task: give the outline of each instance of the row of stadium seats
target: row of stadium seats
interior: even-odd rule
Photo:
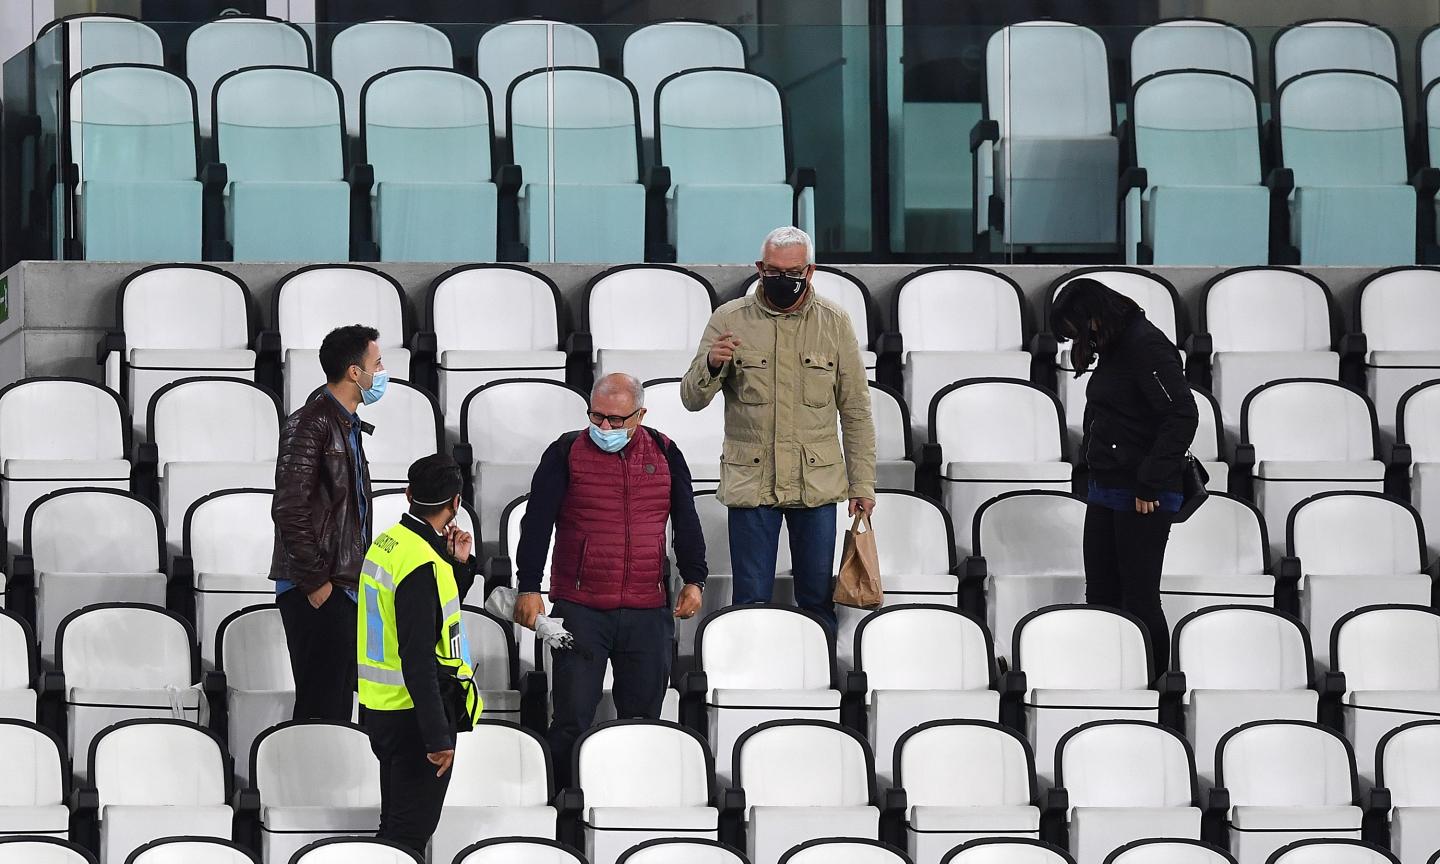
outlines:
[[[18,548],[31,504],[48,493],[78,485],[133,490],[159,505],[171,555],[180,552],[186,513],[195,501],[226,488],[271,488],[282,414],[271,392],[240,378],[200,377],[171,381],[151,397],[144,440],[132,447],[129,416],[116,393],[79,379],[28,379],[0,390],[0,422],[9,432],[0,444],[0,512],[12,555]],[[1211,486],[1255,501],[1264,515],[1274,553],[1282,551],[1287,518],[1297,501],[1325,491],[1388,491],[1413,504],[1437,537],[1436,502],[1428,491],[1437,465],[1434,414],[1440,410],[1440,382],[1418,385],[1402,401],[1396,442],[1385,459],[1373,407],[1364,394],[1327,379],[1286,378],[1258,385],[1245,399],[1238,444],[1226,454],[1212,404],[1201,390],[1195,399],[1203,415],[1192,451],[1211,473]],[[983,503],[1006,492],[1037,489],[1068,493],[1083,478],[1064,431],[1064,415],[1055,396],[1026,381],[980,377],[949,384],[931,399],[928,439],[913,462],[904,426],[906,407],[894,394],[874,384],[870,388],[877,429],[877,474],[881,488],[921,490],[940,500],[962,532],[954,546],[963,553],[971,549],[966,531]],[[477,509],[482,538],[497,538],[505,507],[525,492],[543,450],[563,433],[582,427],[588,400],[582,391],[548,380],[504,379],[481,386],[468,396],[455,457],[466,475],[466,500]],[[358,412],[376,428],[365,448],[376,489],[403,488],[406,468],[416,459],[442,450],[441,417],[432,397],[412,385],[398,380],[386,399]],[[696,492],[715,489],[724,453],[722,402],[695,413],[683,409],[676,379],[660,379],[646,383],[647,421],[676,439],[691,466]],[[517,429],[491,421],[497,417],[525,418]]]
[[[975,229],[979,249],[1058,251],[1077,244],[1111,248],[1118,240],[1131,263],[1256,265],[1268,262],[1375,266],[1431,260],[1437,243],[1434,195],[1440,184],[1432,130],[1440,112],[1431,110],[1439,40],[1428,30],[1419,47],[1422,116],[1414,154],[1408,152],[1408,123],[1400,85],[1398,44],[1388,30],[1353,20],[1310,20],[1279,30],[1270,48],[1271,120],[1263,130],[1253,41],[1242,29],[1219,21],[1176,20],[1148,28],[1133,39],[1127,122],[1117,129],[1115,103],[1126,100],[1111,91],[1106,43],[1098,33],[1082,26],[1039,20],[1003,28],[990,37],[986,51],[985,116],[970,137],[976,182]],[[1116,179],[1124,194],[1117,203]]]
[[[618,721],[601,724],[576,742],[574,790],[558,792],[546,746],[535,730],[491,718],[460,738],[455,772],[431,860],[447,861],[466,844],[498,835],[557,837],[584,848],[592,861],[610,864],[628,847],[654,836],[718,836],[770,864],[796,843],[834,835],[888,840],[928,864],[956,845],[982,836],[1038,836],[1068,847],[1081,864],[1096,864],[1126,842],[1157,834],[1208,840],[1234,852],[1241,863],[1262,862],[1279,846],[1306,837],[1367,838],[1392,847],[1404,862],[1428,860],[1440,843],[1433,807],[1440,806],[1440,722],[1432,718],[1439,693],[1440,613],[1421,607],[1371,606],[1343,618],[1333,637],[1344,668],[1310,682],[1307,633],[1297,620],[1264,607],[1222,607],[1188,618],[1177,630],[1175,670],[1163,675],[1147,667],[1145,629],[1128,615],[1096,607],[1054,606],[1029,615],[1016,639],[1016,671],[1000,673],[981,623],[944,606],[906,606],[873,613],[863,633],[872,641],[865,667],[841,678],[820,622],[789,607],[735,607],[707,623],[703,668],[681,680],[697,704],[681,708],[685,721]],[[64,713],[41,726],[25,720],[0,720],[0,754],[12,768],[0,817],[6,832],[63,836],[106,849],[114,861],[182,819],[201,836],[234,837],[278,863],[321,836],[373,831],[378,809],[377,772],[367,739],[357,727],[307,722],[260,726],[240,750],[224,746],[226,708],[277,697],[276,683],[210,677],[204,685],[215,705],[208,730],[167,702],[161,669],[101,688],[95,680],[149,656],[168,657],[163,644],[182,624],[161,609],[132,605],[94,607],[75,619],[89,662],[59,684]],[[249,760],[232,799],[229,752]],[[73,771],[79,790],[67,812],[64,792]],[[272,606],[242,616],[279,617]]]
[[[545,839],[515,837],[483,841],[458,853],[452,864],[589,864],[591,860],[570,846]],[[949,851],[940,864],[1075,864],[1075,859],[1057,845],[1025,838],[1001,837],[970,841]],[[790,849],[779,860],[779,864],[915,864],[914,860],[895,846],[861,838],[836,837],[811,840]],[[737,849],[717,841],[689,838],[664,838],[637,844],[621,855],[616,864],[750,864],[750,859]],[[1235,864],[1236,858],[1213,844],[1179,838],[1148,838],[1125,844],[1105,858],[1105,864]],[[1359,840],[1318,838],[1297,841],[1279,848],[1269,860],[1271,864],[1402,864],[1399,858],[1378,845]],[[159,840],[140,848],[126,864],[251,864],[255,860],[239,847],[221,840],[179,837]],[[297,853],[291,864],[424,864],[412,854],[379,841],[356,838],[335,838],[319,841]],[[47,864],[96,864],[84,849],[52,838],[0,838],[0,863],[35,864],[37,855]]]
[[[576,27],[529,20],[494,27],[482,38],[479,79],[455,70],[448,39],[429,25],[384,20],[349,27],[336,37],[330,80],[311,71],[309,43],[298,27],[268,19],[233,17],[210,23],[190,36],[186,79],[163,68],[158,36],[138,21],[80,19],[68,21],[71,70],[63,104],[67,169],[60,227],[66,257],[96,260],[288,260],[487,261],[492,260],[749,262],[756,238],[778,223],[813,228],[813,173],[793,170],[786,109],[776,84],[746,68],[739,37],[719,26],[689,22],[657,24],[636,33],[626,69],[647,91],[641,100],[634,82],[599,70],[594,39]],[[139,209],[150,215],[145,221],[127,218]]]
[[[138,270],[119,285],[115,326],[98,349],[106,368],[106,383],[134,407],[137,433],[144,432],[144,408],[155,391],[186,373],[250,378],[285,394],[284,410],[295,410],[323,380],[314,356],[329,329],[358,320],[378,328],[388,367],[438,396],[451,442],[459,438],[465,397],[479,386],[504,378],[548,378],[586,389],[595,375],[624,370],[644,380],[681,377],[688,368],[718,299],[714,287],[693,271],[666,265],[619,265],[589,280],[573,318],[552,279],[520,265],[474,264],[444,272],[429,285],[420,327],[397,280],[363,265],[312,265],[287,274],[276,286],[264,331],[246,285],[231,274],[202,265],[162,264]],[[872,379],[903,393],[917,441],[926,440],[928,408],[937,392],[953,382],[984,376],[1033,381],[1060,395],[1072,443],[1079,443],[1087,378],[1075,378],[1068,353],[1048,331],[1049,304],[1070,281],[1081,276],[1099,280],[1136,301],[1155,325],[1188,353],[1191,382],[1214,391],[1229,445],[1236,441],[1244,398],[1261,383],[1291,377],[1333,378],[1364,389],[1374,403],[1384,435],[1393,438],[1398,401],[1410,388],[1440,375],[1440,337],[1426,324],[1440,314],[1440,268],[1400,267],[1375,272],[1358,288],[1353,329],[1347,332],[1330,290],[1316,275],[1280,267],[1235,268],[1216,275],[1203,288],[1198,326],[1192,327],[1174,286],[1160,274],[1140,268],[1100,267],[1076,269],[1055,280],[1037,317],[1014,280],[994,270],[969,265],[920,268],[898,282],[886,328],[866,284],[839,269],[821,267],[814,278],[816,292],[848,313]]]

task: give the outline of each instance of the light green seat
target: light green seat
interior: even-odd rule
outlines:
[[[212,131],[212,102],[215,84],[227,73],[244,68],[258,66],[284,66],[307,69],[312,67],[312,50],[307,36],[301,29],[290,23],[267,18],[243,16],[225,16],[199,27],[188,38],[186,44],[186,72],[197,93],[201,135],[208,137]]]
[[[341,88],[345,106],[347,133],[358,138],[362,133],[361,109],[363,88],[371,78],[388,70],[419,66],[449,68],[454,66],[453,50],[448,38],[443,32],[429,25],[406,21],[381,20],[359,23],[346,28],[336,35],[331,44],[331,76]]]
[[[374,169],[376,182],[372,205],[382,261],[489,261],[495,259],[498,197],[492,175],[490,97],[481,83],[458,72],[441,69],[407,69],[380,74],[364,87],[364,140],[368,160]]]
[[[1290,200],[1291,238],[1303,264],[1373,266],[1414,263],[1416,247],[1416,192],[1408,185],[1404,118],[1400,92],[1394,83],[1380,76],[1361,72],[1316,72],[1292,79],[1279,90],[1280,163],[1293,171],[1296,189]]]
[[[1338,19],[1317,19],[1299,23],[1283,29],[1275,36],[1272,46],[1272,86],[1278,89],[1291,80],[1308,72],[1345,70],[1368,72],[1398,83],[1398,51],[1394,37],[1385,29],[1362,21]]]
[[[79,14],[51,21],[38,33],[37,44],[49,47],[37,61],[57,64],[63,60],[66,72],[72,76],[101,65],[130,64],[164,65],[164,49],[158,33],[149,26],[130,16],[101,14]],[[62,39],[45,39],[47,33],[57,29],[62,31]],[[62,51],[68,56],[59,56]]]
[[[1130,47],[1131,85],[1135,85],[1151,75],[1169,71],[1190,70],[1204,70],[1228,73],[1253,84],[1255,80],[1254,44],[1244,30],[1222,21],[1201,19],[1178,19],[1154,24],[1137,34]]]
[[[216,89],[216,138],[219,158],[228,168],[227,232],[235,261],[344,261],[349,259],[349,185],[345,182],[342,151],[343,125],[339,92],[333,83],[304,69],[260,68],[241,71],[222,78]]]
[[[493,100],[494,125],[497,138],[509,137],[507,110],[510,87],[520,76],[533,71],[550,67],[573,67],[600,68],[597,42],[590,33],[577,25],[537,18],[504,23],[487,30],[478,41],[476,61],[479,79],[487,85]]]
[[[680,263],[743,264],[757,260],[757,240],[778,225],[798,224],[810,232],[814,226],[797,222],[797,191],[787,183],[786,134],[781,97],[773,82],[744,70],[704,69],[682,73],[663,82],[657,94],[658,114],[657,159],[670,169],[672,186],[667,199],[669,240],[675,245],[676,259]],[[813,189],[806,188],[802,212],[813,213]]]
[[[655,116],[655,94],[661,83],[671,75],[693,69],[716,67],[744,69],[746,65],[746,46],[738,34],[721,26],[703,21],[679,20],[659,22],[640,28],[625,39],[622,55],[623,74],[636,88],[639,103],[642,137],[653,140]]]
[[[70,90],[70,144],[79,179],[73,233],[88,260],[157,260],[198,261],[201,256],[202,224],[202,188],[197,176],[195,105],[190,87],[184,80],[160,68],[145,66],[115,66],[87,71],[76,79]]]
[[[509,110],[512,150],[525,182],[520,191],[520,231],[531,261],[624,263],[644,260],[645,191],[639,182],[639,144],[635,93],[627,82],[597,70],[567,68],[529,73],[517,79],[510,91]]]
[[[1106,46],[1099,34],[1085,27],[1045,20],[1012,25],[992,34],[986,45],[986,117],[998,123],[998,141],[984,143],[976,149],[978,186],[977,233],[986,236],[991,249],[1007,246],[1038,247],[1113,246],[1117,238],[1116,178],[1119,174],[1119,142],[1115,135]],[[1001,212],[991,215],[988,197],[994,195]],[[998,237],[989,227],[992,220],[999,223]]]
[[[1254,90],[1241,79],[1212,71],[1165,72],[1143,80],[1133,92],[1132,115],[1137,165],[1147,171],[1148,187],[1128,189],[1125,202],[1127,264],[1236,266],[1268,263],[1269,193],[1261,184],[1258,120]]]

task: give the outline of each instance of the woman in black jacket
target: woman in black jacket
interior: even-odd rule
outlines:
[[[1098,353],[1100,361],[1089,377],[1080,462],[1089,467],[1088,505],[1084,534],[1084,549],[1087,603],[1122,609],[1136,616],[1149,630],[1154,675],[1167,669],[1170,635],[1160,601],[1161,568],[1172,522],[1183,501],[1183,467],[1199,421],[1197,407],[1182,370],[1176,346],[1146,318],[1142,309],[1133,301],[1097,281],[1081,277],[1070,282],[1053,302],[1050,327],[1058,339],[1072,341],[1071,355],[1077,377],[1086,371]]]

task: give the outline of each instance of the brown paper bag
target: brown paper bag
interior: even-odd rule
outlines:
[[[862,512],[855,516],[851,528],[846,531],[841,562],[833,599],[837,604],[865,609],[876,609],[882,604],[883,594],[877,549],[869,517]],[[863,522],[864,532],[859,530]]]

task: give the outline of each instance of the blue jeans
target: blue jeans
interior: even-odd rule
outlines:
[[[795,599],[799,607],[818,616],[834,634],[837,622],[833,601],[834,551],[836,540],[836,504],[811,508],[731,508],[727,517],[733,576],[733,604],[743,604],[772,602],[780,525],[783,518],[788,529],[792,561]]]

